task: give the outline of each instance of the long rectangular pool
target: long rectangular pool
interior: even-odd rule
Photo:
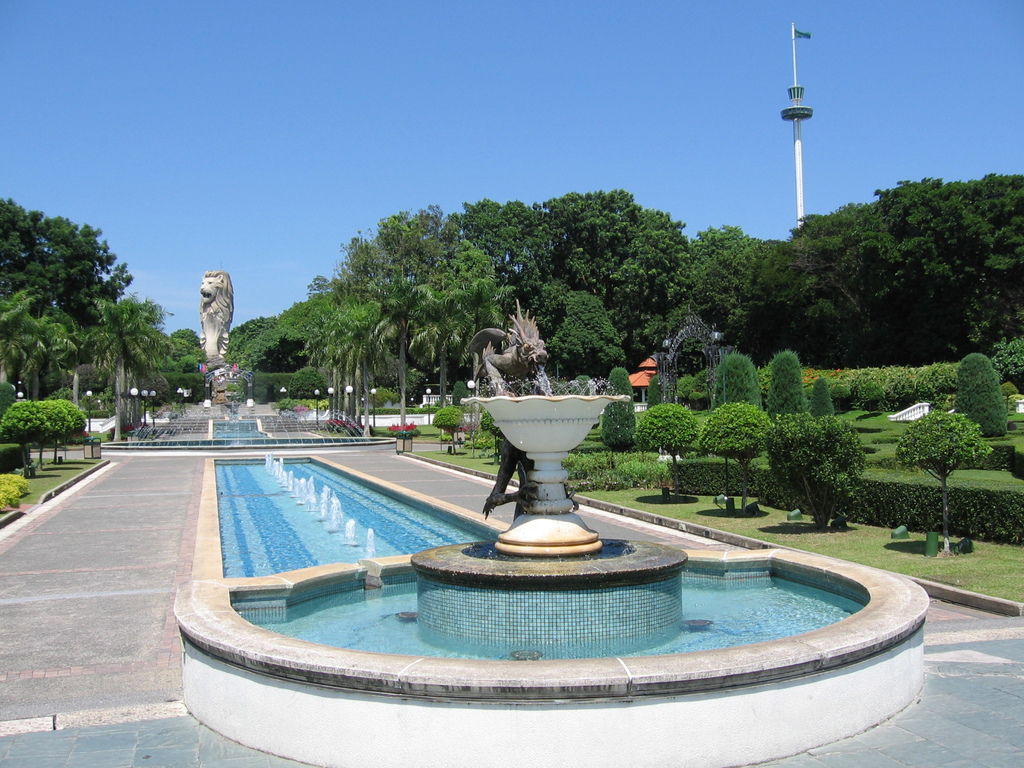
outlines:
[[[339,519],[321,518],[319,505],[301,504],[267,468],[263,460],[217,460],[216,465],[217,497],[224,577],[246,577],[263,576],[327,563],[356,562],[362,558],[406,554],[441,545],[494,539],[493,529],[451,516],[439,511],[396,500],[319,463],[300,459],[286,461],[284,467],[297,480],[312,481],[318,498],[327,486],[340,502]]]

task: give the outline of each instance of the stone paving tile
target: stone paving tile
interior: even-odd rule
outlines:
[[[839,753],[816,756],[823,768],[906,768],[906,764],[895,759],[877,750],[868,750],[863,752],[851,753]],[[788,761],[779,764],[785,768],[790,768]]]
[[[132,768],[135,758],[136,751],[134,748],[127,749],[74,753],[69,759],[67,768]]]
[[[927,740],[922,740],[911,744],[895,745],[880,749],[879,752],[894,760],[899,764],[914,766],[942,766],[952,763],[961,761],[969,756],[957,752],[942,744]]]
[[[133,768],[200,768],[200,763],[196,748],[194,744],[190,747],[165,747],[144,749],[140,747],[135,752]]]

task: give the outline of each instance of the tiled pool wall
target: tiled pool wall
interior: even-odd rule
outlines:
[[[676,632],[682,618],[678,575],[652,583],[589,589],[553,590],[526,590],[463,586],[435,582],[421,575],[418,582],[417,598],[420,634],[426,641],[442,646],[464,647],[474,654],[500,652],[509,648],[549,652],[553,649],[593,649],[593,655],[625,653],[638,644],[645,646]]]

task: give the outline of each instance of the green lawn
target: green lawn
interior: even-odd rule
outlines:
[[[663,502],[659,492],[648,489],[628,489],[617,491],[592,491],[588,495],[605,501],[756,538],[760,540],[817,553],[934,581],[985,594],[1024,602],[1024,582],[1020,575],[1024,569],[1024,548],[1018,546],[975,542],[975,553],[948,558],[924,556],[925,537],[923,533],[912,533],[909,540],[892,540],[888,529],[852,523],[848,532],[817,532],[811,522],[788,522],[785,511],[762,506],[761,515],[754,517],[728,515],[714,504],[712,497],[673,497],[670,503]]]
[[[669,503],[663,502],[660,489],[628,489],[615,491],[590,491],[587,495],[605,501],[759,539],[765,541],[847,560],[938,582],[981,593],[1024,602],[1024,547],[976,542],[974,553],[950,558],[930,558],[924,556],[924,533],[911,533],[911,539],[892,541],[889,529],[853,524],[844,532],[816,532],[811,522],[790,522],[786,520],[786,511],[762,506],[762,515],[755,517],[728,515],[716,506],[710,496],[673,497]],[[422,455],[460,466],[494,473],[496,469],[489,456],[472,457],[470,451],[452,456],[442,452],[423,452]]]
[[[29,493],[20,500],[22,507],[38,503],[43,494],[86,470],[99,462],[100,460],[73,459],[59,464],[47,463],[36,471],[35,477],[29,479]]]

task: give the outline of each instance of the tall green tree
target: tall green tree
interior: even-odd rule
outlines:
[[[102,232],[88,225],[78,225],[63,217],[48,217],[38,211],[27,211],[12,200],[0,200],[0,298],[8,298],[22,290],[30,298],[30,313],[37,318],[50,311],[57,310],[86,324],[96,322],[95,303],[99,300],[117,300],[133,279],[124,264],[115,264],[116,257],[101,238]]]
[[[979,425],[982,433],[986,437],[1006,435],[1007,419],[1006,402],[1001,392],[997,375],[988,357],[980,353],[971,353],[962,358],[958,371],[958,381],[956,399],[956,409]]]
[[[547,348],[551,359],[550,366],[556,369],[560,378],[571,378],[581,374],[593,375],[626,362],[621,341],[609,314],[598,298],[588,293],[575,291],[568,294],[565,300],[565,317],[557,331],[547,341]]]
[[[127,410],[126,393],[131,379],[154,371],[167,351],[167,341],[162,329],[164,313],[161,307],[149,299],[141,300],[132,295],[119,301],[101,301],[98,307],[100,322],[90,336],[90,346],[96,363],[109,372],[113,381],[115,404],[115,440],[120,440]]]
[[[912,423],[900,437],[896,447],[896,459],[904,465],[918,467],[939,481],[942,494],[942,522],[945,554],[950,554],[949,524],[948,477],[957,469],[977,460],[992,451],[991,447],[983,440],[981,430],[977,423],[963,414],[934,411]]]
[[[803,388],[803,373],[799,358],[793,350],[784,350],[777,353],[770,362],[771,380],[767,395],[767,412],[774,416],[786,413],[799,413],[807,411],[807,402]]]

